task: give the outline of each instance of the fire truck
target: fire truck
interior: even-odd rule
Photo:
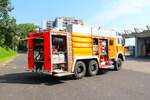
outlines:
[[[98,28],[81,25],[68,25],[68,26],[65,31],[55,30],[51,30],[33,33],[29,34],[28,37],[28,69],[32,71],[33,72],[38,72],[47,73],[58,77],[72,75],[75,77],[73,78],[79,79],[83,77],[87,74],[90,76],[98,75],[97,74],[99,70],[112,68],[117,71],[121,69],[122,63],[125,59],[124,54],[124,40],[120,34],[114,31],[106,30],[99,27],[96,27]]]

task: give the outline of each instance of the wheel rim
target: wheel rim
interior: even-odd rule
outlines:
[[[118,61],[118,67],[121,67],[121,61]]]
[[[92,64],[90,68],[91,68],[91,71],[95,71],[97,69],[96,64]]]
[[[77,69],[77,73],[79,74],[83,72],[84,69],[83,66],[80,65]]]

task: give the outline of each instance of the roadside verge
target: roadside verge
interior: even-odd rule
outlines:
[[[17,55],[17,52],[14,51],[10,49],[7,49],[0,47],[0,67],[3,66],[7,63],[14,59]]]

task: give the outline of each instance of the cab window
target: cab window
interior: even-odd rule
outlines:
[[[119,44],[123,46],[125,45],[125,40],[123,38],[119,38],[117,39],[118,43]]]
[[[125,40],[126,39],[122,38],[122,46],[125,46]]]
[[[121,39],[119,37],[117,40],[118,44],[121,44]]]

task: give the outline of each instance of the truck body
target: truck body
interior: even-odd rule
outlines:
[[[113,68],[116,70],[120,70],[122,63],[125,59],[124,54],[124,42],[122,36],[118,33],[114,31],[106,31],[102,29],[97,28],[93,28],[86,26],[75,25],[71,25],[67,27],[67,31],[50,30],[36,33],[32,33],[28,35],[28,67],[30,71],[37,72],[48,73],[58,77],[61,76],[73,75],[76,78],[81,78],[85,76],[85,74],[92,76],[97,74],[99,70],[104,69]]]

